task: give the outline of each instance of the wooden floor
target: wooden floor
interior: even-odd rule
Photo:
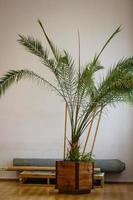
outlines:
[[[80,195],[70,195],[58,194],[57,190],[54,189],[54,187],[41,185],[25,185],[20,185],[18,181],[10,181],[0,180],[0,200],[132,200],[133,198],[133,183],[131,184],[105,184],[105,185],[104,189],[101,188],[93,189],[91,193],[90,194]]]

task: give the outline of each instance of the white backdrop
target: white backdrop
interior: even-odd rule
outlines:
[[[52,76],[39,62],[38,58],[28,53],[19,45],[17,41],[19,33],[34,36],[42,40],[44,45],[47,44],[37,22],[37,18],[41,19],[47,31],[59,47],[67,50],[77,59],[78,52],[77,35],[77,28],[80,32],[81,42],[81,61],[84,66],[101,47],[109,35],[120,25],[122,25],[123,31],[118,35],[113,40],[101,57],[101,64],[106,67],[104,74],[106,73],[107,69],[119,60],[120,58],[133,55],[133,19],[133,0],[40,0],[0,0],[0,76],[10,69],[15,69],[28,68],[44,76],[49,80],[54,81]],[[36,84],[29,81],[22,81],[18,84],[14,84],[0,100],[0,167],[7,166],[11,166],[13,157],[42,158],[59,158],[63,157],[63,126],[64,104],[60,98],[46,88],[39,88]],[[116,158],[120,159],[126,163],[126,171],[119,175],[111,175],[106,179],[116,181],[133,181],[133,163],[132,159],[133,147],[133,123],[132,119],[133,113],[133,108],[126,105],[120,105],[116,108],[109,108],[107,113],[103,116],[94,152],[97,158]],[[14,177],[14,173],[1,172],[0,177]],[[104,75],[100,74],[100,78]]]

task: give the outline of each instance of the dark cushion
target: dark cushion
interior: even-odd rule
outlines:
[[[96,159],[95,163],[95,167],[97,167],[101,168],[101,171],[104,172],[109,172],[113,173],[111,172],[119,173],[123,171],[124,169],[125,171],[125,163],[124,163],[117,159]],[[14,158],[13,161],[13,166],[55,166],[55,164],[57,160],[62,160],[60,159],[48,159],[32,158]]]
[[[47,159],[33,158],[14,158],[13,161],[13,166],[55,166],[56,160],[60,160],[58,159]]]
[[[123,171],[124,169],[125,171],[125,163],[124,163],[117,159],[97,159],[95,163],[95,167],[100,167],[102,172],[108,172],[108,173],[110,172],[119,173]]]

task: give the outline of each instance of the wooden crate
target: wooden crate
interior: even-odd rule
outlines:
[[[62,193],[88,193],[91,191],[93,183],[93,164],[90,162],[82,162],[64,161],[57,161],[56,164],[56,188]]]

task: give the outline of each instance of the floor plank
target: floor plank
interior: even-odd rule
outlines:
[[[18,181],[10,181],[0,180],[0,200],[132,200],[133,198],[133,183],[129,184],[124,183],[118,184],[105,184],[105,185],[104,189],[100,188],[93,189],[91,193],[89,194],[76,195],[72,195],[58,194],[57,190],[55,190],[55,188],[51,186],[38,185],[30,184],[20,185]]]

